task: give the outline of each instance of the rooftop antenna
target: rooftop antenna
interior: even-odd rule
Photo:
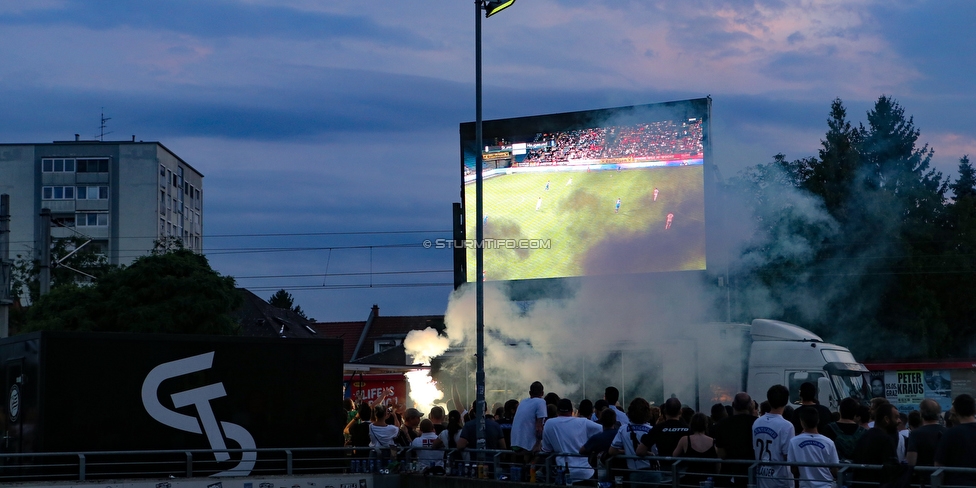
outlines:
[[[106,122],[112,118],[108,117],[105,117],[104,111],[104,107],[102,107],[100,117],[100,131],[97,137],[100,142],[104,140],[104,135],[113,133],[111,132],[113,131],[105,132],[106,126],[107,128]]]

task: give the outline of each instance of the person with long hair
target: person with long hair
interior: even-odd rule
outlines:
[[[441,448],[456,449],[458,440],[463,426],[461,413],[457,410],[451,410],[448,414],[448,419],[447,426],[438,437],[438,440],[434,442],[433,448]]]
[[[400,433],[400,428],[395,425],[391,425],[387,423],[388,419],[392,413],[388,407],[384,405],[377,405],[374,409],[374,413],[372,421],[369,427],[370,443],[370,447],[377,449],[396,447],[396,439]]]
[[[701,459],[718,459],[713,439],[705,434],[708,428],[708,417],[702,413],[695,413],[690,419],[688,435],[680,439],[672,454],[672,457],[683,457]],[[703,462],[694,462],[687,473],[683,476],[681,482],[693,486],[697,486],[703,481],[710,477],[714,478],[717,468],[717,463]]]
[[[651,408],[648,401],[639,397],[631,400],[626,413],[628,423],[620,425],[615,438],[612,442],[609,451],[609,455],[644,456],[638,452],[640,440],[652,430],[653,426],[649,422]],[[661,482],[661,473],[656,470],[652,470],[652,466],[649,460],[639,459],[627,459],[628,479],[636,486],[643,484]]]

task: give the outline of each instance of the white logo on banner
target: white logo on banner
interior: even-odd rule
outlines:
[[[181,430],[197,434],[206,434],[217,461],[228,461],[230,457],[229,453],[220,451],[226,448],[224,437],[237,442],[241,449],[252,449],[256,448],[253,438],[249,432],[240,425],[222,421],[218,422],[211,407],[210,400],[226,396],[223,384],[217,383],[172,394],[171,398],[176,408],[194,405],[199,418],[182,414],[166,408],[159,402],[158,387],[165,380],[211,368],[215,352],[211,352],[161,364],[149,372],[142,386],[142,401],[147,412],[153,418],[163,424]],[[234,468],[218,473],[212,476],[248,476],[255,465],[257,453],[253,451],[245,451],[239,464]]]

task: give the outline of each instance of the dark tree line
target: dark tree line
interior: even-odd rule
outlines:
[[[780,153],[772,162],[747,169],[728,183],[728,190],[737,195],[745,195],[760,231],[744,252],[736,288],[736,313],[739,317],[774,316],[803,324],[833,340],[848,345],[863,358],[970,356],[976,332],[976,177],[968,156],[960,159],[957,179],[951,181],[931,167],[932,149],[918,142],[920,131],[895,100],[882,95],[867,114],[866,124],[852,125],[841,100],[833,101],[818,156],[792,161]]]
[[[37,265],[23,259],[20,265],[18,290],[30,290],[31,302],[15,323],[18,332],[45,330],[64,330],[110,332],[181,333],[235,335],[240,327],[232,314],[244,303],[233,278],[222,276],[211,268],[206,257],[184,248],[177,243],[159,243],[151,254],[137,259],[127,267],[109,267],[88,252],[77,252],[73,267],[92,275],[95,279],[79,281],[77,272],[62,266],[52,270],[51,292],[42,296],[37,295]],[[54,243],[55,256],[64,255],[64,241]]]

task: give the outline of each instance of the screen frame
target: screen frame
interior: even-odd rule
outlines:
[[[648,104],[487,120],[482,122],[483,142],[514,135],[544,132],[555,132],[604,126],[596,121],[632,119],[636,122],[649,120],[643,114],[649,112],[672,112],[671,119],[676,120],[683,116],[701,118],[702,124],[703,168],[703,189],[705,213],[705,270],[650,272],[643,275],[703,274],[724,266],[725,259],[718,259],[723,253],[715,252],[722,247],[715,245],[716,234],[712,217],[718,217],[715,200],[717,171],[712,162],[711,133],[711,97]],[[464,243],[468,238],[464,216],[466,211],[465,184],[466,150],[472,152],[475,136],[475,121],[459,123],[460,218],[455,218],[455,237]],[[572,289],[574,282],[593,277],[585,275],[551,278],[531,278],[507,281],[511,288],[525,290],[528,295],[537,295],[531,290],[546,290],[545,294]],[[456,249],[455,268],[462,265],[463,269],[454,269],[459,286],[466,282],[468,263],[466,249]]]

